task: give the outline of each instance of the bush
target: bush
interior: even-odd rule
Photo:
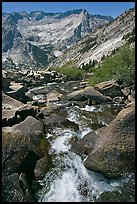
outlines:
[[[54,70],[69,77],[73,80],[77,80],[83,78],[85,73],[84,70],[82,70],[78,68],[75,67],[73,63],[69,62],[67,63],[61,67],[54,68]]]
[[[95,68],[91,71],[93,71],[93,76],[89,79],[89,83],[92,85],[108,80],[114,79],[120,81],[118,80],[122,81],[123,84],[128,86],[135,83],[135,51],[134,49],[130,49],[130,45],[126,44],[127,45],[123,45],[115,54],[116,55],[112,55],[104,60],[95,70]]]

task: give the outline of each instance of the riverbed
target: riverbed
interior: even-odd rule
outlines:
[[[62,109],[65,113],[67,119],[77,124],[79,128],[78,130],[71,128],[63,127],[58,127],[56,126],[45,135],[51,145],[49,153],[52,157],[52,159],[54,166],[50,171],[46,173],[44,179],[38,181],[41,187],[41,188],[36,194],[38,202],[104,202],[114,201],[119,202],[134,202],[135,197],[134,192],[135,194],[134,184],[135,186],[134,178],[134,174],[129,174],[124,176],[117,179],[109,179],[105,178],[102,174],[89,170],[85,168],[83,163],[87,156],[86,154],[81,156],[74,153],[71,149],[73,139],[78,140],[82,139],[86,134],[101,127],[106,126],[111,122],[123,107],[118,104],[90,105],[87,103],[77,104],[72,102],[71,106],[64,106],[57,112],[61,114]],[[78,87],[80,82],[69,82],[67,83],[56,83],[48,84],[44,85],[44,88],[53,91],[57,91],[62,94],[66,95],[73,91],[74,87]],[[51,105],[61,106],[64,102],[64,104],[69,102],[64,100],[55,102]],[[40,100],[44,98],[45,96],[39,92],[35,95],[35,99]],[[43,89],[43,87],[35,87],[35,90]],[[29,94],[33,91],[29,90]]]

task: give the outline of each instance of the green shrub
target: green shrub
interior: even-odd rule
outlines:
[[[76,68],[72,62],[69,62],[67,63],[61,67],[54,68],[54,70],[69,77],[74,80],[77,80],[83,78],[85,73],[84,70],[82,70],[78,68]]]
[[[124,85],[128,85],[127,86],[135,83],[135,50],[130,48],[130,45],[126,44],[127,45],[123,45],[118,51],[116,51],[115,55],[112,55],[104,60],[97,68],[92,69],[93,73],[93,75],[89,80],[89,82],[91,85],[95,85],[96,84],[104,81],[113,79],[122,81]]]

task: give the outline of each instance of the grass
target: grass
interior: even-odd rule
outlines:
[[[93,75],[89,80],[90,85],[94,86],[95,84],[112,79],[120,81],[125,85],[129,86],[135,83],[135,49],[133,48],[131,49],[128,43],[127,45],[123,45],[115,54],[108,57],[101,63],[99,64],[97,68],[92,68]]]
[[[85,71],[75,67],[73,63],[74,62],[69,62],[64,65],[60,67],[54,68],[52,68],[52,70],[54,69],[56,71],[60,73],[65,75],[73,80],[78,80],[83,78],[85,74]]]

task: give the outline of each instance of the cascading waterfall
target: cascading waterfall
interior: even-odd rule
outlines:
[[[75,138],[80,139],[84,137],[89,132],[93,131],[92,124],[104,126],[108,125],[113,116],[115,117],[116,113],[122,108],[116,107],[108,104],[105,106],[100,105],[98,106],[94,106],[86,105],[82,107],[78,106],[64,107],[67,112],[67,119],[75,123],[79,126],[79,130],[75,130],[70,128],[56,127],[45,136],[49,141],[51,143],[51,147],[48,154],[51,154],[54,167],[50,171],[46,173],[43,180],[39,181],[41,188],[36,195],[38,202],[95,202],[98,197],[104,192],[115,191],[120,192],[120,187],[125,184],[130,180],[131,181],[130,175],[118,179],[112,180],[107,180],[103,175],[89,170],[85,168],[83,164],[85,158],[86,160],[86,155],[83,155],[82,158],[78,155],[70,151],[71,147],[71,139]],[[47,88],[49,86],[51,91],[60,89],[61,90],[65,90],[66,94],[73,90],[72,89],[76,82],[70,83],[64,83],[57,86],[56,82],[52,84],[47,84]],[[107,110],[108,111],[106,115],[99,115]],[[112,114],[108,114],[109,110],[112,110]],[[43,98],[45,96],[38,95]],[[94,126],[95,128],[99,127]]]
[[[71,138],[75,136],[81,139],[87,132],[91,131],[91,127],[85,127],[83,122],[83,127],[79,116],[76,111],[72,111],[68,110],[69,120],[74,121],[81,125],[79,132],[72,131],[71,129],[55,128],[53,131],[54,138],[51,143],[50,154],[54,154],[53,164],[54,162],[55,167],[48,172],[45,177],[40,183],[42,185],[42,189],[37,194],[38,202],[94,202],[100,195],[102,193],[106,191],[112,191],[116,190],[116,187],[120,185],[124,181],[120,180],[120,179],[116,181],[112,180],[110,181],[105,178],[101,174],[90,171],[85,168],[83,164],[82,158],[76,154],[70,151],[71,146],[70,142],[69,142]],[[50,134],[46,137],[49,138],[53,134]],[[94,107],[89,110],[93,111]]]
[[[109,181],[99,174],[88,170],[83,166],[82,158],[74,153],[68,151],[68,152],[61,155],[58,154],[54,161],[56,165],[56,168],[52,169],[51,171],[47,173],[41,184],[44,188],[38,192],[38,202],[94,202],[95,199],[98,198],[101,193],[107,191],[111,191],[115,190],[117,186],[119,186],[122,182],[121,180],[115,181]]]

